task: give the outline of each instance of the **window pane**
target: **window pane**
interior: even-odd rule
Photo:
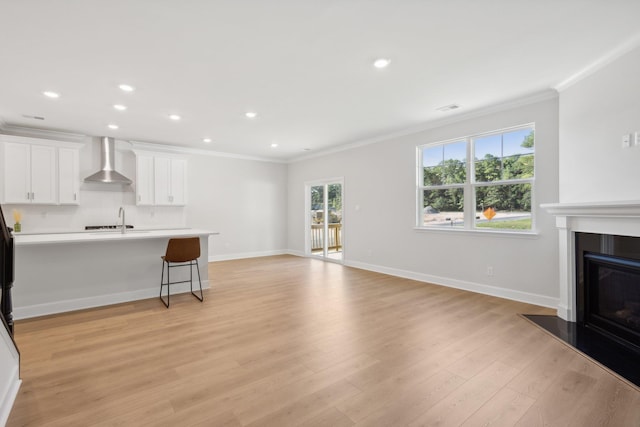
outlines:
[[[498,134],[479,138],[474,141],[475,156],[475,178],[476,182],[490,182],[502,179],[502,135]]]
[[[324,186],[311,186],[311,209],[310,213],[311,217],[311,224],[323,224],[324,220],[323,214],[324,208]]]
[[[531,184],[515,184],[491,186],[480,186],[475,188],[476,200],[476,218],[475,225],[479,228],[486,228],[512,230],[531,230]]]
[[[460,142],[450,143],[443,146],[444,152],[444,159],[443,178],[445,184],[461,184],[466,182],[466,142]]]
[[[424,190],[423,199],[423,225],[428,226],[455,227],[464,227],[464,188],[453,188],[455,189],[431,190]]]
[[[422,153],[423,157],[423,167],[424,185],[426,186],[435,185],[439,185],[443,184],[442,177],[443,145],[432,147],[424,148]]]
[[[503,137],[503,179],[511,179],[530,178],[534,176],[534,133],[532,129],[522,129],[514,132],[505,133]]]
[[[447,184],[463,184],[466,180],[466,141],[457,142],[430,147],[423,149],[423,167],[424,185],[427,186]]]
[[[502,180],[529,178],[534,177],[534,133],[532,128],[526,128],[504,133],[481,137],[474,140],[475,178],[476,182],[490,182]]]
[[[342,184],[328,184],[328,215],[330,224],[341,223],[342,215]]]

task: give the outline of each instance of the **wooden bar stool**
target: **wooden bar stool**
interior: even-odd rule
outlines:
[[[161,257],[163,261],[161,279],[160,298],[164,305],[169,309],[170,299],[170,285],[173,284],[190,282],[191,294],[202,302],[203,300],[203,294],[198,264],[197,260],[200,256],[200,237],[190,237],[188,238],[171,238],[168,242],[165,256]],[[175,282],[170,282],[170,269],[177,267],[189,267],[190,271],[190,280],[179,281]],[[200,287],[200,296],[193,292],[193,266],[196,265]],[[167,297],[166,303],[162,296],[162,290],[165,285],[167,286]],[[167,282],[164,284],[164,277],[165,263],[167,267]]]

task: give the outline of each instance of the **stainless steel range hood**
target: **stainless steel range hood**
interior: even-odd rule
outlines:
[[[105,183],[124,184],[128,185],[132,183],[130,179],[115,171],[115,139],[111,137],[100,137],[101,159],[101,170],[85,178],[84,182],[96,182]]]

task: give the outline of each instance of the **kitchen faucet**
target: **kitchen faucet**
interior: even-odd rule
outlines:
[[[124,234],[125,234],[126,230],[125,213],[125,211],[123,207],[120,207],[118,216],[119,218],[122,217],[121,233]]]

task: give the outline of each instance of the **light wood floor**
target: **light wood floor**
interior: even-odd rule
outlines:
[[[403,425],[478,426],[483,425],[640,426],[640,392],[517,315],[521,313],[551,314],[549,309],[382,275],[305,258],[283,256],[214,263],[209,266],[213,289],[206,291],[204,304],[187,294],[174,297],[168,310],[156,299],[18,322],[15,335],[22,354],[22,385],[7,426],[38,425],[57,426],[147,425],[174,426],[399,426]]]

